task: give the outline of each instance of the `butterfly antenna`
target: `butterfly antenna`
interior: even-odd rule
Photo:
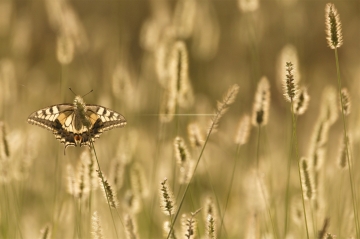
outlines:
[[[89,94],[93,92],[93,89],[87,93],[81,97],[84,97]]]
[[[70,88],[69,89],[76,97],[76,93]]]

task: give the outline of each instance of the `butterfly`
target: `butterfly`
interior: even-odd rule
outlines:
[[[34,112],[28,117],[27,121],[31,124],[40,126],[52,132],[61,143],[65,144],[64,153],[68,146],[83,146],[85,145],[91,148],[91,144],[105,131],[118,127],[124,127],[127,123],[125,117],[119,113],[102,106],[91,104],[86,104],[81,96],[76,96],[74,100],[73,104],[67,103],[49,106]]]

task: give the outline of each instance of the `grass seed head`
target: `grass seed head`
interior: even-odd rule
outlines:
[[[298,79],[294,78],[293,71],[294,67],[292,62],[286,62],[286,77],[283,81],[283,87],[285,99],[289,102],[293,102],[293,101],[297,100],[298,96]]]
[[[127,239],[135,239],[139,238],[137,231],[137,226],[136,222],[131,215],[127,214],[124,217],[125,228],[126,236]]]
[[[307,200],[311,200],[315,198],[315,192],[313,176],[313,170],[310,165],[307,159],[306,158],[302,158],[299,163],[300,163],[300,170],[302,187],[304,198],[305,199]]]
[[[72,38],[69,36],[64,34],[60,34],[57,38],[56,52],[57,60],[58,60],[60,64],[65,65],[70,64],[72,61],[74,56],[75,48],[74,42]]]
[[[99,186],[102,190],[107,201],[110,207],[115,208],[117,208],[119,204],[117,197],[117,193],[116,192],[112,186],[105,178],[100,170],[98,170]]]
[[[343,110],[345,116],[348,116],[350,114],[351,110],[351,102],[350,95],[346,87],[341,90],[341,99],[339,99],[340,105],[340,111]]]
[[[230,105],[234,102],[239,91],[239,87],[237,84],[233,84],[228,90],[223,97],[222,101],[221,102],[217,102],[217,108],[215,114],[215,115],[212,119],[211,125],[208,131],[208,135],[212,130],[216,130],[220,121],[220,120],[225,113],[226,113],[229,108]]]
[[[130,180],[132,189],[134,193],[135,194],[143,198],[145,198],[149,193],[147,181],[145,176],[145,172],[144,169],[140,163],[134,163],[131,168],[130,175]]]
[[[342,46],[343,43],[342,30],[341,24],[340,17],[333,3],[327,3],[325,9],[325,19],[326,31],[328,46],[332,49],[338,48]]]
[[[100,224],[100,220],[97,211],[95,211],[92,216],[91,218],[92,228],[92,238],[95,239],[102,239],[103,237],[103,232],[102,228]]]
[[[161,205],[160,205],[163,211],[166,215],[174,215],[174,214],[176,210],[176,206],[175,199],[172,192],[169,187],[167,181],[166,177],[161,183],[160,190],[160,195]]]
[[[239,145],[243,145],[247,143],[250,135],[251,125],[251,120],[249,115],[247,114],[246,114],[242,116],[239,122],[239,123],[236,135],[235,136],[235,143]]]
[[[270,85],[268,80],[265,76],[260,79],[260,80],[258,84],[256,93],[255,94],[255,98],[253,108],[252,120],[252,124],[255,126],[263,126],[267,124],[269,115],[270,101]]]
[[[310,96],[308,95],[307,88],[305,87],[301,87],[303,88],[300,88],[297,99],[295,100],[293,104],[294,104],[294,113],[297,115],[301,115],[305,113],[308,107],[309,102],[310,100]]]
[[[198,124],[196,123],[190,123],[187,128],[188,132],[189,141],[190,141],[192,147],[200,147],[204,143],[204,139],[200,128]]]

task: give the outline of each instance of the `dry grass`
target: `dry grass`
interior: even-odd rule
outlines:
[[[248,0],[214,1],[192,0],[116,1],[46,0],[42,1],[2,0],[0,7],[0,238],[215,238],[340,238],[360,238],[358,189],[359,185],[360,111],[356,104],[360,99],[359,17],[360,11],[358,1],[345,0],[329,4],[319,1],[266,1]],[[69,87],[81,96],[93,89],[93,93],[84,96],[85,103],[102,105],[123,114],[127,121],[126,127],[104,132],[94,144],[95,149],[69,147],[64,156],[64,147],[48,130],[25,123],[30,113],[47,106],[74,101]]]

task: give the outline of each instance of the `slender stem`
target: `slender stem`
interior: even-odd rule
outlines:
[[[191,178],[186,186],[184,193],[180,202],[179,207],[175,215],[173,222],[174,225],[176,221],[180,212],[181,208],[183,203],[190,184],[193,179],[194,176],[199,163],[204,151],[210,136],[214,126],[214,124],[213,124],[210,129],[207,135],[206,139],[202,148],[200,154],[198,158],[192,174]],[[169,239],[170,236],[173,230],[173,227],[171,227],[168,234],[167,239]],[[215,123],[215,120],[214,121]]]
[[[356,198],[356,194],[353,181],[352,168],[352,167],[349,155],[347,130],[345,117],[343,105],[343,100],[341,92],[342,85],[341,84],[341,79],[339,63],[337,49],[336,47],[334,51],[335,53],[336,67],[337,73],[338,89],[338,93],[340,98],[341,108],[342,117],[344,132],[345,140],[346,158],[347,156],[348,165],[349,177],[351,186],[352,200],[354,213],[354,217],[356,232],[357,238],[360,238],[359,227],[358,221],[357,206],[356,202],[357,202]]]
[[[296,156],[296,158],[298,161],[298,168],[299,178],[301,190],[302,200],[304,215],[305,225],[306,229],[307,237],[309,239],[309,233],[307,220],[305,204],[305,201],[303,193],[304,192],[303,189],[301,177],[301,170],[300,161],[297,144],[297,134],[296,125],[296,121],[294,113],[293,105],[293,101],[291,99],[291,112],[292,116],[293,134],[293,138]]]
[[[285,222],[284,233],[284,237],[286,236],[288,228],[288,218],[289,212],[288,214],[289,208],[289,204],[290,190],[290,186],[291,168],[291,162],[293,147],[294,134],[292,133],[291,132],[291,137],[290,150],[288,159],[287,172],[287,182],[286,187],[285,206]],[[295,122],[292,122],[292,126],[293,128],[293,123]]]
[[[94,145],[92,141],[90,141],[96,160],[99,170],[100,174],[99,172],[100,179],[101,177],[102,185],[103,185],[106,196],[106,197],[108,204],[108,205],[112,219],[116,235],[116,238],[118,238],[118,235],[114,219],[110,205],[108,192],[107,191],[105,185],[104,179],[103,176],[98,159]]]
[[[260,151],[259,153],[260,147],[260,139],[261,127],[259,124],[258,129],[258,133],[257,148],[256,163],[256,168],[258,172],[259,169],[259,157]]]
[[[216,201],[216,205],[218,209],[218,213],[221,218],[223,218],[225,214],[222,214],[220,208],[221,208],[220,205],[219,199],[217,195],[211,179],[209,171],[207,165],[205,155],[203,161],[205,166],[206,176],[207,174],[207,179],[210,185],[212,193],[214,194]],[[225,226],[224,228],[225,236],[223,237],[227,238],[227,234]],[[221,229],[223,228],[220,228],[219,236],[220,234],[221,236]]]
[[[227,208],[229,200],[232,187],[235,176],[235,173],[238,159],[239,156],[240,146],[239,144],[237,147],[236,154],[236,156],[234,158],[233,170],[232,171],[230,183],[228,191],[225,205],[224,212],[221,218],[221,222],[219,234],[219,237],[221,237],[222,227],[223,227],[223,223]]]

